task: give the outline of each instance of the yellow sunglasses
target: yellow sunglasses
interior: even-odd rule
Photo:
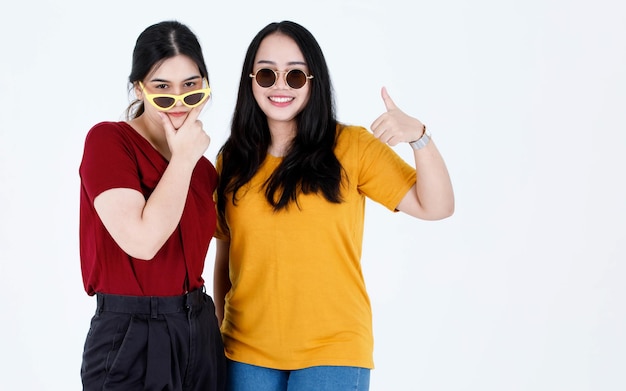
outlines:
[[[203,86],[205,81],[207,86],[207,87],[185,93],[180,95],[164,94],[150,94],[146,92],[143,83],[139,80],[139,84],[149,102],[156,108],[160,110],[167,110],[175,106],[177,101],[181,101],[186,106],[190,108],[196,107],[203,103],[210,95],[211,90],[206,79],[203,79]]]

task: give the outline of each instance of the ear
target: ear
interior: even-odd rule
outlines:
[[[134,94],[138,100],[143,100],[143,92],[139,84],[139,82],[134,82],[133,85]]]

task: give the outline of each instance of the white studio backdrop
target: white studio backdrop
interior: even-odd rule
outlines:
[[[206,155],[212,161],[227,135],[244,53],[252,37],[269,22],[289,19],[305,25],[318,38],[331,69],[340,121],[367,126],[384,110],[379,90],[384,84],[399,107],[427,123],[448,165],[454,184],[457,208],[452,218],[437,222],[418,221],[369,202],[362,263],[374,311],[376,369],[372,373],[372,390],[610,391],[626,389],[626,265],[626,173],[626,9],[622,1],[511,0],[443,1],[366,0],[301,2],[203,1],[81,2],[21,1],[2,10],[0,75],[0,309],[3,316],[0,387],[4,390],[77,390],[83,343],[96,302],[83,291],[78,254],[79,165],[85,133],[100,120],[121,120],[129,100],[127,80],[135,38],[146,26],[170,18],[187,24],[198,34],[205,53],[214,95],[201,117],[213,141]],[[207,257],[205,278],[211,291],[213,249]],[[394,149],[411,162],[410,148],[402,144]]]

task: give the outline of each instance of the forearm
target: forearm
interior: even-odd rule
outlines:
[[[398,108],[383,86],[381,92],[387,111],[377,118],[372,125],[373,134],[383,142],[393,146],[405,142],[409,143],[413,149],[416,169],[416,184],[405,195],[396,208],[412,216],[428,220],[436,220],[448,217],[454,212],[454,198],[451,181],[444,161],[435,144],[431,139],[425,125],[417,119],[407,115]]]
[[[148,199],[142,212],[138,230],[143,233],[144,240],[142,244],[149,253],[155,254],[163,245],[171,235],[179,224],[187,198],[192,175],[195,164],[188,161],[180,160],[173,157],[158,184]]]
[[[439,220],[451,216],[454,211],[454,196],[451,182],[446,165],[434,142],[431,140],[428,144],[418,150],[414,150],[414,155],[416,171],[416,183],[405,195],[396,208],[397,209],[414,217],[426,220]]]
[[[218,319],[218,323],[221,325],[224,317],[225,297],[231,287],[231,284],[229,276],[229,242],[217,239],[216,242],[216,257],[214,267],[214,284],[213,282],[214,291],[213,298],[215,303],[216,315]]]
[[[115,241],[126,253],[135,258],[147,260],[152,259],[174,231],[180,220],[186,201],[193,168],[189,162],[172,159],[159,182],[147,201],[141,193],[135,190],[119,188],[106,191],[99,195],[94,201],[94,206],[101,220]]]
[[[415,189],[418,204],[422,212],[422,218],[432,220],[436,220],[448,217],[454,213],[454,194],[449,174],[445,163],[441,155],[432,139],[425,147],[419,150],[414,150],[414,154],[417,179]]]

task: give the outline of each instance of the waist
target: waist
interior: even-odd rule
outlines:
[[[101,312],[105,311],[122,313],[150,315],[155,318],[159,314],[168,314],[180,312],[184,312],[203,305],[205,301],[204,296],[205,287],[202,287],[186,294],[178,296],[133,296],[96,293],[97,301],[97,312]]]

